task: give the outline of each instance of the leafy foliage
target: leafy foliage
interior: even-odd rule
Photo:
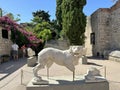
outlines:
[[[83,12],[83,7],[86,3],[86,0],[73,0],[75,1],[71,0],[63,0],[62,5],[62,19],[63,25],[62,23],[63,29],[63,33],[64,31],[65,35],[69,40],[71,45],[83,45],[84,43],[85,37],[84,33],[85,31],[86,21],[86,17]]]
[[[6,16],[10,18],[12,20],[16,21],[17,22],[21,20],[19,17],[21,16],[18,14],[17,15],[16,19],[12,13],[7,13]]]
[[[10,17],[4,16],[2,17],[0,17],[0,26],[5,29],[9,31],[10,29],[11,31],[11,40],[14,41],[20,46],[24,44],[32,44],[36,42],[37,43],[43,42],[35,36],[32,32],[28,32],[22,27],[14,21],[9,18]]]
[[[58,28],[60,32],[62,29],[62,1],[64,0],[56,0],[57,7],[56,8],[56,15],[57,21],[59,28]]]
[[[37,11],[32,13],[34,17],[40,18],[43,22],[43,20],[49,22],[50,20],[49,18],[50,16],[47,11],[46,13],[44,10],[39,10]]]
[[[50,28],[50,24],[48,22],[42,21],[44,22],[38,23],[36,24],[34,28],[34,31],[36,34],[45,29],[49,29]]]
[[[52,39],[56,39],[60,38],[60,34],[61,30],[58,24],[57,25],[57,20],[53,20],[50,22],[51,28],[52,32],[51,30],[52,35]]]
[[[45,29],[38,34],[38,38],[40,38],[44,40],[45,41],[47,41],[51,39],[52,37],[50,29]]]
[[[32,21],[33,21],[34,29],[33,27],[34,32],[38,38],[45,40],[44,41],[48,40],[53,39],[54,36],[55,38],[56,34],[55,35],[56,31],[55,31],[57,27],[55,21],[53,21],[51,22],[49,18],[51,16],[48,14],[49,13],[42,10],[38,10],[40,11],[33,12],[33,15],[34,17]]]

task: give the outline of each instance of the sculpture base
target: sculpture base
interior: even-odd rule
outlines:
[[[38,82],[37,82],[32,79],[33,86],[34,85],[48,85],[50,83],[46,80],[42,80]]]
[[[37,61],[36,57],[34,56],[27,58],[27,63],[28,67],[34,67]]]
[[[109,90],[109,83],[107,81],[101,82],[96,82],[98,83],[94,82],[95,83],[91,82],[88,82],[90,83],[85,82],[84,76],[78,76],[80,77],[76,76],[78,77],[75,76],[75,81],[72,81],[72,76],[65,76],[59,77],[61,76],[57,77],[59,76],[55,77],[50,77],[48,81],[49,81],[49,84],[47,85],[33,85],[32,80],[30,81],[26,88],[26,90]],[[42,76],[43,80],[47,80],[47,78],[43,77]]]

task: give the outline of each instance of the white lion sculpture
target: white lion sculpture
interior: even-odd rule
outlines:
[[[78,64],[79,58],[85,55],[86,53],[86,49],[82,46],[69,46],[71,47],[67,50],[61,50],[53,48],[46,48],[39,52],[38,55],[38,63],[33,69],[34,77],[36,81],[38,81],[42,80],[41,77],[39,77],[37,73],[38,71],[46,66],[48,68],[50,68],[53,63],[55,63],[59,65],[65,66],[67,68],[71,71],[74,72],[75,68],[74,66]]]

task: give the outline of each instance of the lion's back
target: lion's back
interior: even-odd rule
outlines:
[[[50,48],[45,48],[37,54],[39,55],[37,56],[44,56],[42,55],[46,56],[51,55],[49,56],[54,55],[58,53],[61,53],[63,51],[58,49],[57,49],[49,47]]]

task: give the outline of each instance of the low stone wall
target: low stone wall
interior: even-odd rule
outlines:
[[[114,60],[112,61],[120,62],[120,57],[117,57],[109,56],[109,60]]]
[[[2,39],[1,41],[0,39],[0,55],[6,54],[10,55],[11,46],[12,42],[11,41],[6,39]]]
[[[6,54],[10,55],[10,52],[12,43],[10,39],[10,36],[11,32],[9,30],[8,35],[8,39],[3,38],[2,35],[2,29],[0,27],[0,55],[5,55],[3,54],[7,55]]]
[[[9,61],[10,57],[9,55],[0,55],[0,64],[4,62],[5,62]]]
[[[64,50],[69,48],[69,45],[66,40],[52,40],[48,41],[45,45],[45,47],[51,47],[59,49]]]
[[[116,51],[112,51],[109,55],[108,59],[111,60],[115,61],[120,62],[120,51],[118,50],[114,50]]]
[[[104,58],[110,60],[120,62],[120,50],[105,50],[103,54]]]

